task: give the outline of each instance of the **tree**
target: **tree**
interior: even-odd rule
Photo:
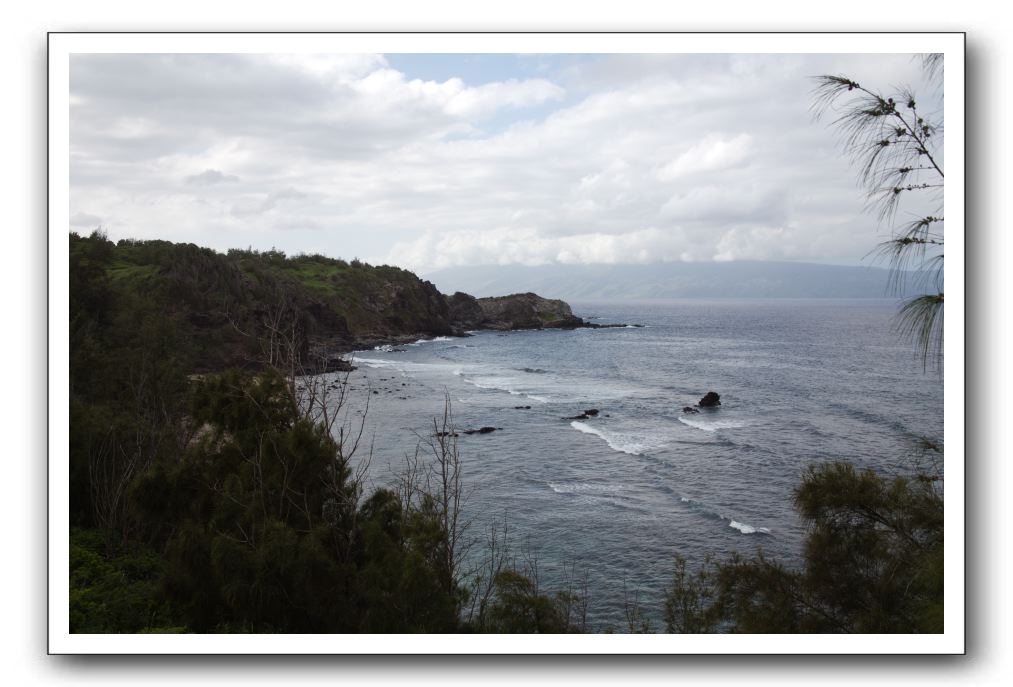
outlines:
[[[879,246],[879,254],[889,260],[895,288],[901,289],[907,270],[914,270],[924,281],[925,293],[907,301],[900,310],[897,322],[898,330],[915,341],[924,365],[931,359],[937,365],[941,363],[943,350],[943,199],[944,171],[942,154],[943,130],[942,113],[923,112],[914,92],[908,88],[899,88],[889,94],[865,87],[850,77],[841,75],[816,76],[813,107],[817,119],[831,112],[837,115],[832,123],[838,128],[844,147],[859,170],[859,181],[865,189],[870,209],[875,210],[880,221],[892,225],[892,238]],[[923,57],[923,70],[928,81],[941,89],[943,70],[943,55],[933,54]],[[922,196],[918,213],[908,222],[894,224],[902,200],[916,195]]]

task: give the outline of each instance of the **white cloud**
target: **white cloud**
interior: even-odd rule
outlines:
[[[293,188],[289,188],[272,192],[261,198],[254,197],[241,199],[232,208],[232,214],[241,217],[265,213],[275,208],[279,202],[289,200],[301,200],[307,198],[305,194]]]
[[[102,219],[98,216],[82,212],[77,212],[71,216],[69,222],[72,227],[85,227],[96,228],[102,223]]]
[[[886,86],[912,80],[918,69],[906,56],[708,55],[616,55],[568,60],[564,69],[545,56],[537,73],[497,74],[497,78],[415,78],[378,55],[187,55],[75,55],[71,65],[71,205],[102,219],[111,236],[194,241],[220,249],[250,245],[299,252],[308,244],[337,257],[358,257],[426,269],[450,264],[650,261],[784,258],[856,262],[881,240],[830,130],[809,117],[812,73],[877,74]]]
[[[387,62],[382,55],[370,54],[276,54],[264,56],[266,61],[303,71],[319,78],[334,80],[338,82],[348,82],[362,77],[387,66]]]
[[[385,261],[422,271],[429,271],[457,265],[506,264],[538,265],[551,264],[642,264],[677,261],[778,260],[798,257],[786,228],[774,226],[739,226],[711,230],[683,227],[664,229],[653,227],[615,234],[597,232],[564,236],[548,236],[531,227],[521,228],[503,227],[486,231],[456,231],[441,233],[429,231],[412,241],[398,243],[392,248]]]
[[[184,180],[186,184],[193,186],[211,186],[226,183],[236,183],[241,180],[238,176],[224,173],[219,170],[213,169],[208,169],[198,174],[190,175],[186,176]]]
[[[671,181],[687,175],[724,170],[743,164],[749,156],[752,142],[752,138],[749,134],[743,133],[727,140],[718,134],[710,134],[681,154],[674,160],[658,171],[658,178],[662,181]]]

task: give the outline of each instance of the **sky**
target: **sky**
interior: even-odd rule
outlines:
[[[811,116],[813,75],[845,74],[874,89],[910,86],[922,93],[920,62],[908,55],[389,54],[285,55],[215,54],[79,54],[71,57],[70,118],[70,230],[86,234],[99,227],[111,238],[162,239],[216,248],[274,249],[396,265],[424,273],[456,265],[633,264],[682,261],[779,260],[861,265],[890,231],[865,209],[865,197],[833,126]],[[902,221],[920,209],[908,205],[897,216]],[[925,94],[937,108],[941,94]]]

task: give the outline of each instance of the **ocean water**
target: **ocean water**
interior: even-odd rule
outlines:
[[[480,557],[485,534],[493,523],[507,523],[511,550],[521,560],[537,560],[540,587],[548,592],[563,587],[567,572],[587,577],[591,628],[625,630],[625,605],[635,599],[655,630],[662,630],[662,598],[678,553],[694,568],[708,555],[722,560],[734,551],[749,555],[761,546],[766,554],[792,565],[799,561],[804,529],[792,507],[792,493],[804,468],[811,463],[841,459],[889,472],[908,470],[918,437],[942,438],[943,384],[940,374],[924,370],[909,345],[897,339],[890,326],[898,304],[889,300],[676,301],[571,303],[575,313],[596,322],[640,324],[644,327],[478,333],[466,338],[440,338],[403,347],[356,352],[357,370],[349,375],[348,423],[364,423],[357,459],[371,485],[388,485],[418,442],[433,431],[433,418],[442,415],[445,394],[450,398],[455,426],[461,429],[494,426],[495,432],[458,437],[466,493],[465,514]],[[687,416],[680,411],[712,390],[721,394],[722,407]],[[574,420],[584,409],[599,409],[597,417]]]

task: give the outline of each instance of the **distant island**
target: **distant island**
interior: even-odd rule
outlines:
[[[676,262],[645,264],[585,265],[556,264],[535,266],[513,265],[492,265],[451,267],[422,274],[440,289],[448,292],[460,290],[482,297],[518,290],[536,292],[546,297],[566,299],[570,301],[681,298],[881,298],[908,296],[918,292],[919,274],[910,273],[900,284],[912,290],[894,291],[889,270],[877,267],[784,262],[736,261],[732,262]]]

